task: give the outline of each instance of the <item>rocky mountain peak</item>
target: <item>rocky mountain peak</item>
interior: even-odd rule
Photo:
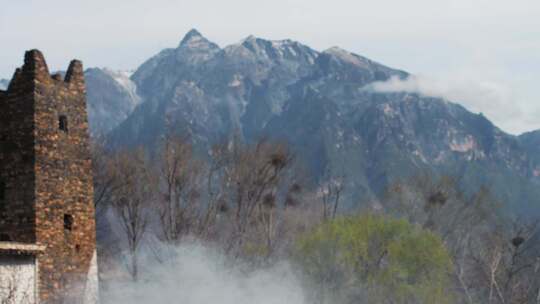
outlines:
[[[197,65],[207,61],[214,57],[221,49],[218,45],[210,41],[202,35],[199,31],[193,29],[187,33],[176,50],[174,56],[177,62],[179,62],[191,65]],[[172,64],[169,62],[165,64]]]
[[[179,48],[202,49],[219,49],[219,47],[214,43],[210,41],[206,38],[196,29],[192,29],[187,33],[179,44]]]
[[[252,43],[256,42],[258,38],[253,35],[249,35],[249,36],[242,40],[242,43]]]
[[[309,64],[313,64],[316,57],[318,56],[318,52],[298,42],[289,39],[281,40],[270,40],[259,38],[251,35],[237,43],[227,47],[225,52],[246,57],[254,57],[260,60],[261,59],[275,60],[279,61],[288,60],[307,62]]]
[[[188,43],[193,40],[197,40],[205,37],[197,30],[195,29],[191,29],[190,31],[186,33],[182,40],[181,39],[180,45],[183,45]]]

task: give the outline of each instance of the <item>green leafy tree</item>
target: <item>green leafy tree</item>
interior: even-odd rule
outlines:
[[[347,303],[451,303],[451,293],[447,288],[452,267],[451,259],[442,241],[437,235],[413,225],[402,219],[395,219],[373,214],[363,214],[358,216],[338,218],[322,224],[299,239],[297,243],[296,257],[306,275],[314,284],[314,299],[320,303],[334,302]]]

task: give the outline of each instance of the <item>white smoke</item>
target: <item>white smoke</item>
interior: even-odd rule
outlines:
[[[281,263],[269,268],[247,272],[236,264],[232,265],[223,255],[214,250],[199,244],[192,243],[174,249],[173,259],[162,264],[154,259],[144,265],[144,271],[138,282],[127,281],[112,283],[105,287],[102,296],[104,303],[127,304],[144,304],[148,303],[157,304],[165,303],[170,304],[176,303],[187,304],[210,304],[214,303],[227,304],[302,304],[306,303],[301,284],[292,271],[288,263]]]

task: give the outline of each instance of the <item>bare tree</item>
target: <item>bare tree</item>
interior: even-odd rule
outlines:
[[[512,221],[498,215],[500,205],[486,187],[481,187],[477,192],[468,195],[460,191],[457,180],[449,177],[435,177],[428,174],[424,174],[405,181],[398,182],[390,186],[383,201],[386,208],[398,216],[404,216],[409,220],[435,232],[442,236],[453,258],[456,289],[462,291],[463,302],[470,303],[533,303],[538,304],[538,291],[540,287],[538,278],[540,247],[537,225],[524,220]]]
[[[101,213],[105,210],[116,187],[114,176],[111,172],[112,161],[113,159],[110,154],[105,148],[103,143],[100,139],[96,139],[92,142],[91,147],[92,163],[94,187],[94,202],[96,210],[96,213]]]
[[[295,204],[293,190],[298,191],[298,186],[293,186],[294,182],[287,178],[293,159],[292,154],[284,144],[272,143],[263,139],[253,145],[245,145],[235,142],[214,149],[213,155],[216,166],[211,167],[212,176],[209,181],[217,180],[219,184],[213,184],[210,191],[217,201],[216,205],[221,218],[226,220],[221,222],[227,227],[228,234],[226,237],[228,245],[227,250],[238,256],[244,250],[258,251],[258,255],[269,256],[273,250],[282,217],[278,213]]]
[[[471,254],[473,263],[471,269],[477,282],[484,291],[484,296],[488,299],[487,303],[523,303],[534,304],[538,303],[538,293],[540,289],[540,280],[538,276],[540,272],[540,246],[538,237],[538,222],[529,222],[523,219],[514,221],[507,227],[502,227],[483,237],[478,250]]]
[[[206,169],[202,161],[196,159],[193,155],[193,150],[192,146],[187,139],[168,135],[164,139],[160,161],[160,166],[159,170],[161,181],[163,185],[160,198],[158,201],[158,212],[163,239],[167,242],[172,243],[177,243],[183,236],[192,234],[197,235],[204,234],[208,223],[210,206],[203,202],[204,178]]]
[[[473,232],[477,234],[489,230],[499,219],[497,213],[499,204],[486,187],[482,187],[475,193],[467,195],[462,192],[456,179],[446,176],[438,177],[425,173],[403,181],[399,181],[391,185],[387,190],[383,200],[384,207],[395,215],[405,217],[411,222],[419,224],[424,228],[434,231],[441,235],[445,241],[453,245],[460,242]]]
[[[139,149],[134,152],[120,152],[115,155],[112,164],[114,183],[117,186],[111,195],[111,200],[113,209],[118,217],[127,242],[129,257],[127,264],[128,270],[134,280],[137,280],[139,271],[138,262],[138,250],[144,236],[147,231],[149,220],[149,208],[155,198],[155,193],[157,186],[155,175],[147,162],[146,156],[142,149]]]

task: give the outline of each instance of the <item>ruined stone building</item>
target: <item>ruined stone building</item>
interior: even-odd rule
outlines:
[[[26,51],[23,68],[17,69],[6,91],[0,91],[0,303],[95,303],[97,299],[97,275],[94,204],[88,127],[83,70],[81,62],[75,60],[71,62],[64,79],[59,74],[51,76],[43,56],[39,50]]]

